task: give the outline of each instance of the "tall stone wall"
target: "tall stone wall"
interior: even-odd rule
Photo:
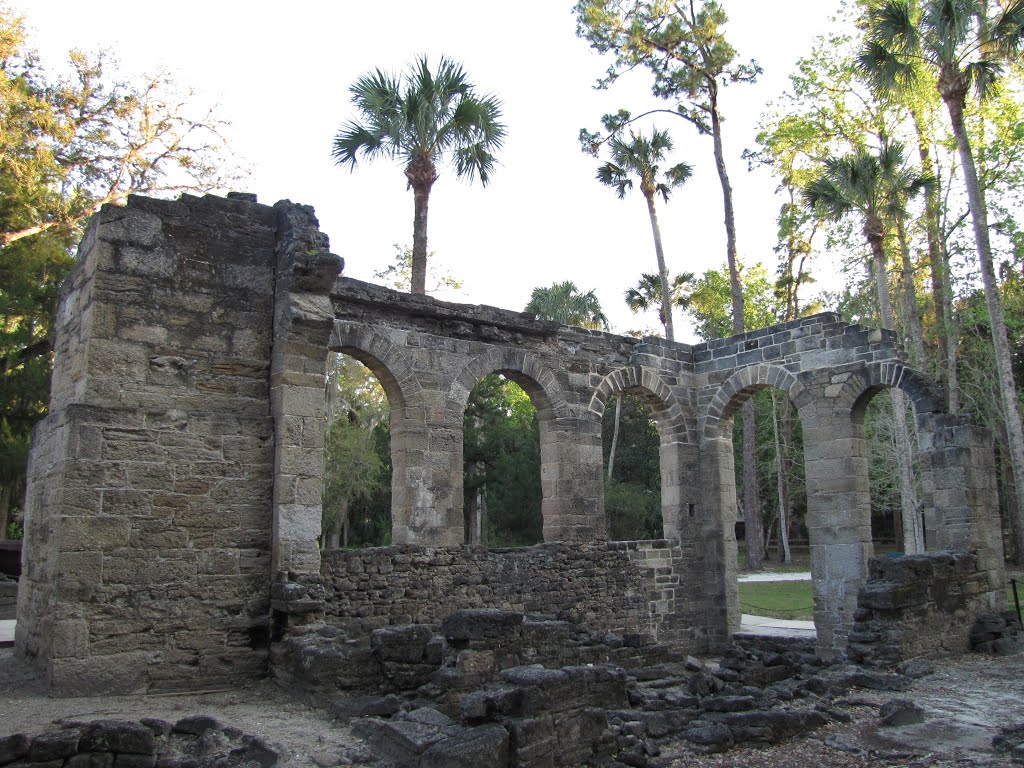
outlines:
[[[991,602],[999,598],[1003,575],[989,437],[942,411],[927,379],[904,365],[894,335],[844,323],[830,313],[695,346],[570,328],[517,312],[442,302],[344,278],[311,209],[284,201],[268,208],[243,195],[224,199],[184,197],[174,202],[133,198],[125,208],[107,207],[92,221],[60,299],[50,413],[33,434],[26,508],[25,570],[19,595],[17,646],[46,675],[53,693],[195,688],[264,674],[273,613],[273,632],[328,617],[339,623],[433,621],[451,593],[470,605],[521,609],[518,595],[547,583],[548,604],[569,615],[681,641],[694,652],[722,650],[739,624],[734,527],[736,502],[731,425],[736,412],[755,391],[772,386],[794,406],[803,427],[819,653],[843,653],[871,553],[864,407],[885,388],[902,390],[917,409],[930,544],[974,553]],[[365,363],[381,381],[391,407],[392,530],[397,549],[321,557],[319,545],[326,405],[324,371],[328,351],[348,353]],[[520,383],[538,408],[544,547],[502,553],[463,549],[463,412],[473,387],[492,372]],[[664,546],[607,544],[600,426],[607,404],[620,393],[636,394],[648,405],[659,434]],[[370,564],[373,588],[356,576],[355,563]],[[319,591],[323,573],[335,587],[325,601]]]
[[[175,203],[133,198],[125,208],[107,207],[92,221],[62,296],[56,330],[55,368],[49,416],[34,430],[27,498],[25,560],[16,633],[18,650],[37,663],[55,693],[120,692],[209,686],[258,675],[265,670],[271,551],[272,425],[268,403],[276,217],[273,209],[244,200],[184,197]]]
[[[664,541],[620,542],[572,545],[554,543],[525,548],[490,550],[481,546],[426,548],[413,545],[325,552],[321,567],[327,593],[325,604],[327,622],[345,630],[350,636],[359,637],[385,626],[415,623],[439,625],[445,617],[460,609],[487,608],[550,616],[607,632],[641,634],[662,642],[677,641],[696,653],[708,646],[706,608],[703,598],[684,583],[686,563],[693,561],[692,543],[684,549],[677,542]]]

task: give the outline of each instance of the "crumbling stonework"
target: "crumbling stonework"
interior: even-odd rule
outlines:
[[[282,202],[270,208],[244,196],[167,201],[132,198],[126,208],[105,207],[91,224],[60,300],[50,414],[34,433],[26,505],[26,569],[19,598],[17,648],[46,675],[55,693],[202,687],[266,673],[268,640],[327,619],[337,626],[401,624],[410,616],[436,621],[437,590],[454,588],[464,606],[505,609],[519,600],[504,583],[535,587],[516,567],[547,574],[566,594],[553,608],[625,631],[673,639],[693,653],[723,650],[739,624],[734,535],[736,500],[731,434],[733,415],[755,390],[773,385],[794,403],[803,427],[819,653],[842,654],[872,551],[863,410],[870,397],[889,386],[905,391],[917,411],[925,474],[925,513],[930,545],[974,552],[988,588],[982,599],[997,607],[1003,579],[988,436],[959,419],[942,414],[927,379],[905,366],[892,334],[849,325],[829,313],[695,346],[565,327],[516,312],[441,302],[345,278],[310,208]],[[324,364],[329,351],[348,353],[365,363],[381,381],[391,408],[393,550],[321,556],[319,545],[325,423]],[[498,372],[522,385],[538,409],[544,547],[524,552],[463,550],[462,423],[469,394],[483,376]],[[664,545],[606,545],[600,420],[608,400],[623,391],[647,401],[660,436]]]
[[[886,666],[917,657],[939,654],[963,653],[971,650],[972,625],[978,616],[991,610],[989,574],[979,563],[975,555],[964,552],[940,551],[920,555],[878,558],[871,561],[869,578],[860,591],[855,625],[849,636],[848,654],[856,661]]]

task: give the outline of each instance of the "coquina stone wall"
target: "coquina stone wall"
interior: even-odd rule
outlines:
[[[991,611],[989,572],[972,553],[939,551],[912,556],[872,559],[868,580],[860,591],[854,631],[849,635],[849,654],[857,661],[890,666],[907,659],[938,654],[964,653],[971,650],[971,626],[979,616]]]
[[[90,225],[60,300],[49,416],[34,430],[26,507],[26,532],[16,634],[18,651],[37,665],[54,691],[65,694],[207,687],[265,673],[271,556],[272,422],[268,405],[276,220],[275,210],[239,199],[185,197],[175,202],[133,198],[127,208],[106,206]]]
[[[322,570],[325,578],[327,622],[340,627],[350,636],[361,636],[384,626],[407,624],[438,624],[457,609],[488,608],[547,616],[607,632],[644,634],[659,642],[676,641],[695,648],[707,646],[705,601],[680,581],[679,574],[695,556],[675,542],[660,541],[570,545],[555,543],[519,549],[489,549],[479,546],[424,548],[413,545],[324,552]]]
[[[818,648],[823,655],[842,654],[872,551],[864,407],[879,391],[900,388],[915,406],[921,442],[928,545],[974,553],[991,589],[981,598],[995,605],[1001,598],[1002,560],[989,436],[943,411],[927,379],[905,365],[893,334],[844,323],[829,313],[697,346],[569,328],[518,312],[442,302],[345,278],[310,208],[283,201],[270,208],[244,195],[159,201],[132,197],[126,207],[107,207],[92,221],[60,300],[50,412],[33,435],[26,506],[25,568],[19,598],[16,646],[45,675],[54,693],[141,691],[216,685],[266,673],[268,637],[303,622],[363,620],[374,591],[346,569],[368,564],[389,598],[372,608],[372,620],[395,622],[400,615],[434,616],[455,587],[464,599],[514,604],[517,586],[557,585],[564,594],[556,608],[603,620],[595,605],[615,605],[613,625],[682,639],[694,653],[723,649],[739,623],[734,532],[736,501],[731,422],[754,391],[773,386],[796,407],[803,429]],[[391,408],[393,542],[402,549],[322,557],[319,546],[326,418],[325,367],[328,352],[344,352],[367,364],[383,385]],[[467,399],[478,381],[497,372],[521,384],[536,405],[539,420],[544,547],[521,552],[464,551],[462,424]],[[600,420],[610,399],[626,391],[647,402],[659,433],[665,547],[606,545]],[[358,584],[355,594],[338,587],[324,600],[323,578],[332,584]]]

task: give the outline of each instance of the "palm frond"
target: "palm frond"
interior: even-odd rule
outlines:
[[[969,63],[963,67],[963,77],[968,86],[973,89],[978,99],[984,101],[991,95],[1003,70],[1002,66],[997,61],[986,59]]]
[[[992,29],[991,38],[993,42],[1004,56],[1011,57],[1019,53],[1024,42],[1024,0],[1014,0],[1003,12]]]

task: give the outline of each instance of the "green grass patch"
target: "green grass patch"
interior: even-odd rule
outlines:
[[[739,584],[739,599],[743,613],[786,619],[813,620],[813,606],[812,585],[810,581],[782,581],[778,582],[748,582]]]

